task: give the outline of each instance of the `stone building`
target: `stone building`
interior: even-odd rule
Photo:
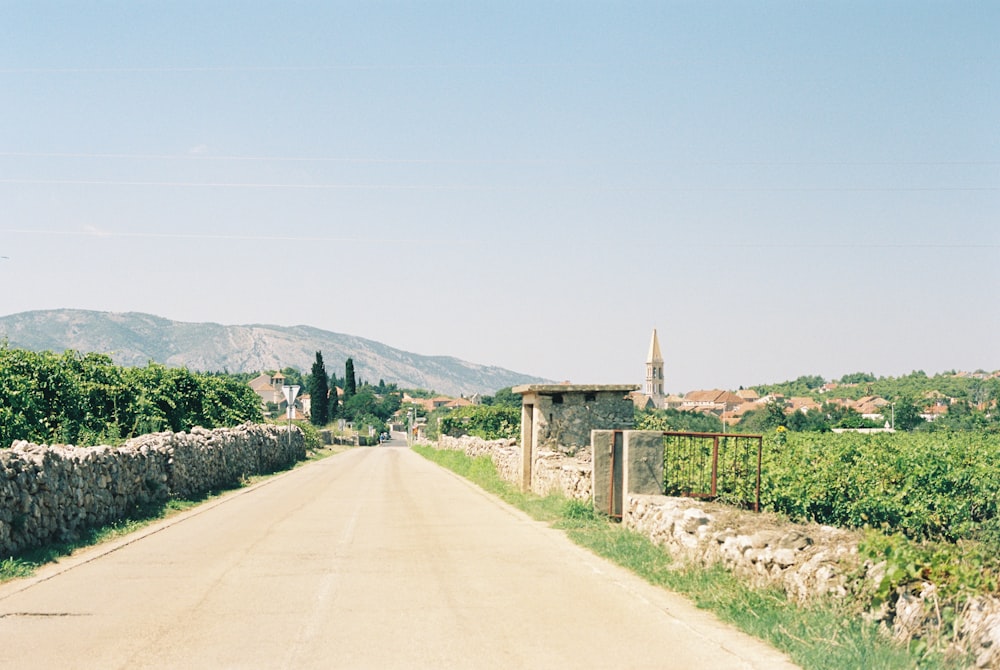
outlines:
[[[586,385],[553,384],[549,385],[525,385],[514,387],[513,392],[522,395],[522,424],[521,428],[522,466],[522,489],[532,490],[532,477],[535,460],[547,453],[553,453],[590,460],[591,431],[599,429],[629,429],[633,425],[634,405],[628,394],[638,389],[638,385]]]

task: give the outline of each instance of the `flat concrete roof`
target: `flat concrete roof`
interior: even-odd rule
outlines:
[[[512,388],[512,392],[520,394],[535,393],[542,395],[577,393],[612,392],[620,392],[626,394],[637,390],[641,387],[635,384],[615,385],[539,384],[530,384],[526,385],[520,385]]]

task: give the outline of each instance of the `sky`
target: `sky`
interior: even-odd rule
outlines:
[[[0,4],[0,252],[0,315],[59,308],[148,313],[179,321],[310,326],[369,338],[413,353],[450,356],[563,382],[641,385],[652,331],[659,330],[667,392],[747,386],[816,375],[832,380],[854,371],[888,375],[1000,368],[1000,2],[855,1],[457,2],[68,2],[3,0]]]

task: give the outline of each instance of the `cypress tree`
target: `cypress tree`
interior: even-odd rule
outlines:
[[[344,403],[356,394],[357,387],[354,368],[354,364],[352,358],[347,358],[345,366],[344,395]]]
[[[315,361],[312,366],[310,379],[309,390],[311,397],[311,409],[310,422],[317,426],[325,426],[329,421],[329,403],[328,399],[329,389],[325,367],[321,352],[317,351]]]

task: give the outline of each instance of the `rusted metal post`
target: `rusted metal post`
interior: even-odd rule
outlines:
[[[760,509],[760,495],[762,474],[761,476],[762,468],[762,438],[758,438],[757,461],[756,486],[756,495],[754,511],[759,513]]]
[[[715,435],[713,439],[712,464],[711,471],[711,495],[713,498],[717,497],[718,457],[719,451],[719,435]]]

